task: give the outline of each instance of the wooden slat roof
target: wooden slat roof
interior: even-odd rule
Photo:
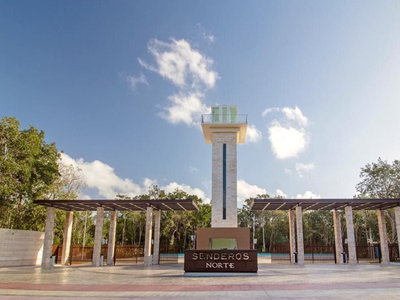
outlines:
[[[353,210],[375,210],[380,209],[384,210],[400,206],[400,199],[254,199],[250,206],[250,210],[254,211],[273,210],[286,210],[293,209],[297,206],[301,206],[303,210],[334,210],[332,209],[343,210],[347,206],[352,206]]]
[[[187,211],[198,210],[196,203],[191,199],[174,200],[162,199],[157,199],[155,200],[40,200],[34,201],[35,204],[67,211],[92,211],[97,210],[98,207],[103,207],[105,211],[112,211],[116,210],[121,211],[145,211],[149,206],[158,210],[181,211]]]

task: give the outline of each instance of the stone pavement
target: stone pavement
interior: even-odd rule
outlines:
[[[115,300],[132,299],[278,299],[380,299],[400,299],[400,264],[394,264],[384,267],[377,264],[361,264],[356,266],[327,264],[309,264],[304,267],[289,265],[259,264],[259,276],[228,277],[183,277],[183,264],[159,265],[145,269],[142,265],[132,266],[109,266],[96,268],[88,266],[58,267],[46,269],[35,267],[0,268],[0,300],[5,299],[42,299],[46,300],[63,299],[111,299]]]

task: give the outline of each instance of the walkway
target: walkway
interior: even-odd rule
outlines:
[[[47,300],[62,299],[132,299],[235,299],[338,299],[400,299],[400,264],[392,264],[383,268],[377,264],[350,266],[321,264],[304,266],[259,264],[259,276],[235,277],[215,277],[211,278],[199,277],[183,277],[182,264],[175,265],[159,265],[146,269],[140,266],[80,267],[57,267],[50,269],[44,269],[32,267],[18,268],[0,268],[0,299],[43,299]]]

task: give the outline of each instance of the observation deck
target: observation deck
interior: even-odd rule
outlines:
[[[207,143],[212,143],[212,133],[225,133],[232,132],[237,133],[237,143],[245,143],[247,128],[247,114],[237,114],[237,107],[220,106],[218,107],[212,107],[212,114],[203,114],[201,117],[201,124],[206,144]]]

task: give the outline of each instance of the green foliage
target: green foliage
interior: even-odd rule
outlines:
[[[304,243],[311,245],[322,245],[326,246],[334,244],[334,237],[333,216],[331,211],[304,211],[303,214],[303,225],[305,229],[303,234],[304,238]]]
[[[18,119],[4,117],[0,124],[0,227],[33,230],[45,230],[46,209],[32,204],[36,199],[76,199],[85,186],[79,169],[61,164],[58,151],[54,143],[47,144],[44,139],[44,133],[31,126],[26,130],[20,130]],[[153,184],[149,189],[148,193],[131,198],[124,195],[117,195],[116,199],[193,199],[198,207],[199,211],[163,211],[161,217],[161,244],[168,245],[178,251],[194,247],[190,235],[195,235],[197,228],[211,227],[211,205],[204,203],[196,195],[188,195],[185,191],[178,189],[168,193]],[[288,244],[289,232],[287,211],[250,211],[249,207],[253,199],[245,199],[243,208],[238,209],[238,226],[251,228],[251,238],[259,240],[256,246],[259,251],[269,252],[274,245]],[[377,163],[368,164],[360,170],[361,181],[356,187],[358,198],[400,198],[400,161],[396,160],[391,164],[379,158]],[[332,212],[328,211],[304,211],[303,219],[304,244],[333,246],[334,240]],[[116,244],[130,244],[143,245],[145,233],[146,215],[144,211],[118,212]],[[365,244],[367,240],[379,241],[376,213],[372,211],[356,211],[354,215],[354,224],[357,243]],[[74,212],[72,244],[93,244],[95,225],[95,216],[90,212]],[[65,211],[56,211],[55,242],[61,244],[65,220]],[[389,243],[397,241],[393,211],[388,210],[387,217]],[[109,217],[106,213],[103,236],[108,239]],[[342,217],[342,231],[345,237],[345,223]],[[270,198],[270,194],[256,196],[260,198]]]
[[[386,161],[384,161],[380,158],[378,158],[378,162],[376,163],[367,164],[364,168],[361,168],[360,178],[363,180],[356,186],[357,193],[359,193],[358,197],[365,198],[379,198],[383,199],[394,198],[400,198],[400,160],[395,160],[391,165]]]
[[[58,162],[59,156],[55,143],[47,144],[44,139],[44,133],[31,126],[26,130],[20,130],[20,124],[16,118],[3,117],[0,123],[0,227],[23,229],[42,229],[45,209],[32,205],[32,201],[43,197],[49,192],[50,188],[60,175],[58,171]]]
[[[201,199],[194,195],[189,195],[183,190],[177,189],[172,192],[167,193],[156,185],[152,185],[147,194],[135,196],[133,199],[169,199],[173,200],[182,199],[193,199],[197,205],[199,209],[198,211],[163,211],[161,215],[161,222],[160,226],[161,238],[161,244],[168,245],[178,251],[182,251],[193,246],[190,236],[195,234],[197,228],[210,227],[211,223],[211,206],[208,204],[203,204]],[[118,213],[116,240],[117,244],[130,244],[143,245],[145,233],[146,213],[141,211],[135,211],[125,212]],[[132,199],[125,195],[117,195],[117,199],[127,200]],[[106,229],[103,234],[106,236]]]
[[[210,227],[211,219],[211,206],[202,202],[197,196],[189,195],[185,192],[178,189],[170,193],[167,193],[154,184],[146,195],[138,195],[133,199],[193,199],[199,207],[198,211],[187,212],[183,211],[163,211],[161,217],[161,244],[168,245],[176,251],[181,251],[193,247],[190,236],[195,234],[197,228]],[[269,252],[276,245],[287,245],[289,237],[288,213],[284,211],[250,211],[249,207],[253,199],[245,199],[243,208],[238,209],[238,223],[240,227],[251,227],[251,237],[258,240],[256,247],[259,251]],[[333,217],[331,211],[303,211],[303,232],[305,245],[313,245],[330,246],[334,245]],[[361,177],[363,180],[356,188],[362,188],[364,192],[363,197],[375,198],[382,194],[373,191],[382,190],[382,183],[390,183],[384,190],[393,192],[397,176],[393,172],[397,167],[397,161],[389,168],[380,159],[377,164],[368,165],[362,169]],[[120,212],[118,216],[117,239],[117,244],[132,244],[143,245],[144,240],[146,217],[145,212],[137,211],[133,212]],[[377,242],[379,238],[376,213],[372,211],[354,211],[354,226],[357,243],[366,244],[368,239]],[[92,219],[88,228],[88,236],[93,237],[94,231],[94,223]],[[343,239],[345,239],[346,233],[344,214],[342,213],[342,225]],[[107,238],[108,230],[108,221],[105,221],[104,238]],[[374,184],[368,176],[380,179],[380,184]],[[132,198],[122,195],[117,195],[118,199],[130,199]],[[269,194],[256,196],[258,198],[271,198]],[[389,170],[389,175],[379,174],[378,169],[385,172]],[[388,225],[388,232],[392,232]],[[388,216],[390,222],[390,212]]]
[[[34,205],[32,201],[42,199],[76,199],[84,185],[79,169],[62,164],[59,153],[54,143],[49,144],[45,143],[45,133],[31,126],[26,130],[20,130],[20,124],[16,118],[3,117],[0,124],[0,227],[7,228],[44,231],[46,221],[46,209],[41,206]],[[65,212],[57,211],[55,225],[55,242],[61,242],[63,233],[65,218]],[[74,232],[79,232],[81,223],[81,213],[75,213]]]
[[[355,197],[358,198],[386,199],[395,198],[400,198],[400,160],[394,160],[392,164],[379,158],[378,157],[378,162],[367,164],[365,167],[361,168],[360,177],[363,180],[357,184],[356,189],[358,193]],[[395,243],[397,238],[396,233],[396,227],[394,214],[394,210],[390,209],[385,212],[386,216],[388,236],[389,243]],[[365,215],[364,225],[361,232],[364,233],[363,239],[371,238],[376,240],[379,236],[377,229],[376,222],[371,222],[371,218]],[[363,219],[361,215],[359,219]]]

